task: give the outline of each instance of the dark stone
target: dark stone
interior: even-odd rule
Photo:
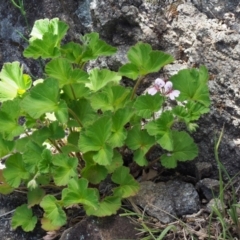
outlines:
[[[137,232],[133,224],[128,218],[124,217],[114,216],[102,218],[88,217],[77,224],[73,227],[69,229],[65,230],[60,239],[61,240],[77,240],[81,239],[98,240],[122,239],[140,239],[136,236]]]
[[[196,186],[198,190],[202,192],[206,199],[209,201],[213,198],[218,196],[219,192],[219,181],[214,179],[206,178],[199,181]]]
[[[197,179],[198,180],[208,177],[210,177],[212,173],[212,164],[208,162],[197,162],[195,165],[195,175]]]
[[[140,190],[138,194],[133,197],[134,201],[144,209],[145,209],[148,214],[155,217],[160,221],[164,223],[168,223],[174,220],[174,217],[179,217],[188,214],[192,214],[197,212],[200,208],[200,203],[198,194],[192,184],[184,182],[177,180],[172,180],[165,183],[165,182],[154,183],[149,181],[141,182],[140,186]]]

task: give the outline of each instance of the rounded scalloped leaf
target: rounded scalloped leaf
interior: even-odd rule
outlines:
[[[126,198],[132,196],[133,196],[138,192],[140,187],[139,184],[133,177],[129,172],[130,172],[130,169],[126,167],[122,166],[118,168],[117,168],[112,175],[112,178],[111,178],[113,182],[120,185],[119,187],[114,188],[114,192],[113,190],[115,196],[118,196],[122,198]]]
[[[175,75],[170,78],[173,84],[174,89],[180,90],[180,94],[178,98],[179,101],[192,100],[198,102],[202,104],[206,107],[209,107],[210,103],[210,97],[207,82],[209,78],[207,69],[203,66],[202,66],[198,69],[185,69],[181,70]]]
[[[22,96],[26,91],[26,90],[30,88],[32,81],[30,76],[26,74],[23,74],[23,67],[20,67],[20,63],[16,61],[15,62],[9,63],[4,63],[3,67],[0,73],[0,80],[1,78],[0,85],[0,101],[12,100],[18,96]]]
[[[37,217],[35,216],[33,216],[32,210],[28,208],[27,204],[24,204],[18,207],[17,207],[13,215],[11,223],[12,228],[15,229],[20,226],[22,227],[22,228],[25,232],[29,232],[33,230],[35,228],[37,221]]]
[[[190,160],[193,160],[198,154],[198,150],[197,146],[194,142],[194,141],[190,136],[188,133],[182,131],[180,132],[176,131],[172,131],[171,137],[172,139],[173,148],[171,152],[170,153],[164,154],[161,157],[161,163],[164,167],[169,168],[175,168],[177,165],[177,161],[181,161],[182,162]]]

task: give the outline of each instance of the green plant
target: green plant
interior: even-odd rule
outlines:
[[[86,71],[84,66],[90,61],[102,56],[110,56],[118,50],[100,39],[97,33],[85,34],[81,39],[81,43],[69,42],[65,44],[61,43],[68,29],[68,25],[56,18],[51,20],[46,19],[36,21],[30,35],[29,45],[24,51],[24,57],[48,59],[45,69],[45,75],[33,83],[29,75],[24,74],[19,62],[5,63],[0,73],[0,99],[2,103],[0,111],[0,157],[8,156],[5,169],[0,172],[0,193],[7,194],[19,188],[27,191],[28,203],[17,208],[12,219],[12,228],[21,226],[25,232],[33,230],[37,221],[37,217],[33,215],[32,207],[39,204],[43,211],[43,215],[41,219],[42,228],[48,231],[59,228],[67,222],[66,209],[78,205],[83,207],[87,215],[104,216],[115,214],[121,205],[121,200],[134,195],[138,192],[139,184],[130,173],[130,169],[124,165],[123,158],[127,148],[133,153],[133,160],[142,167],[147,167],[149,163],[148,154],[155,146],[161,146],[164,152],[160,159],[162,165],[167,168],[173,168],[177,166],[177,161],[185,161],[194,159],[198,153],[197,147],[193,140],[187,132],[174,130],[177,122],[184,122],[188,129],[192,131],[198,126],[194,123],[204,113],[208,112],[210,103],[207,84],[208,76],[207,69],[203,66],[198,69],[186,69],[171,77],[169,81],[163,82],[158,79],[147,95],[137,96],[136,91],[142,80],[146,75],[158,71],[164,66],[172,62],[174,58],[168,54],[152,49],[150,45],[140,42],[130,48],[127,55],[130,62],[120,67],[118,72],[96,68]],[[119,83],[123,76],[136,81],[134,88],[124,87]],[[173,99],[177,97],[177,104],[171,110],[165,107],[169,97]],[[103,190],[101,182],[106,182],[107,187]],[[161,111],[160,117],[156,118],[155,113]]]
[[[236,190],[233,184],[234,179],[238,174],[231,178],[219,158],[218,151],[223,136],[224,126],[217,140],[215,138],[214,150],[214,154],[216,162],[217,162],[219,178],[219,196],[215,199],[214,204],[212,207],[212,211],[210,216],[209,229],[215,215],[217,219],[221,226],[221,231],[217,239],[235,239],[235,234],[240,239],[240,224],[238,210],[240,206],[237,202]],[[224,197],[225,191],[230,187],[231,189],[231,198],[227,204]],[[224,185],[223,177],[223,173],[227,177],[228,183]],[[210,229],[209,232],[210,235]]]
[[[26,16],[26,12],[24,6],[24,0],[18,0],[18,2],[14,1],[16,0],[11,0],[11,2],[13,5],[14,6],[18,9],[19,9],[19,10],[25,21],[26,25],[28,29],[29,30],[30,30],[28,21]],[[21,36],[23,36],[22,33]]]

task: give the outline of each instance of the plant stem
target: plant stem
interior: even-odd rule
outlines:
[[[86,63],[87,62],[81,62],[83,63],[79,64],[79,68],[82,69],[83,69]]]
[[[49,140],[51,143],[51,145],[52,143],[54,147],[61,153],[62,153],[62,151],[60,147],[59,147],[55,141],[49,138]]]
[[[149,169],[151,167],[160,160],[160,157],[159,157],[155,159],[148,164],[149,165],[145,167],[145,169]]]
[[[28,43],[29,43],[29,40],[20,32],[16,30],[16,31],[20,36],[20,37]]]
[[[131,99],[132,101],[134,97],[138,87],[143,79],[144,77],[145,76],[140,76],[137,81],[137,82],[134,87],[131,95]]]
[[[83,125],[78,117],[72,109],[68,108],[68,111],[74,118],[78,123],[80,126],[81,127],[83,127]]]
[[[24,8],[23,0],[18,0],[18,4],[14,1],[16,0],[11,0],[12,4],[17,8],[19,9],[21,14],[24,18],[28,31],[30,32],[30,30],[27,18],[26,17],[26,12]]]
[[[73,88],[72,84],[70,84],[71,91],[73,95],[75,101],[76,100],[77,100],[74,89]]]
[[[214,149],[214,155],[218,165],[219,171],[219,177],[220,191],[219,195],[220,201],[222,205],[222,209],[224,213],[225,216],[224,203],[224,189],[223,184],[222,171],[222,167],[223,167],[219,159],[218,153],[218,149],[223,135],[224,129],[224,127],[223,127],[219,137],[217,141],[217,143],[215,140]]]

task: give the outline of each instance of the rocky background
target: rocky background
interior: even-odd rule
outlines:
[[[209,69],[210,77],[209,85],[212,103],[210,114],[205,114],[199,122],[199,127],[194,137],[199,147],[199,155],[197,159],[191,162],[179,165],[177,172],[195,179],[194,186],[204,190],[207,186],[216,184],[213,179],[217,179],[218,171],[214,157],[214,136],[219,133],[224,125],[225,127],[223,139],[219,149],[219,157],[231,177],[240,172],[240,165],[240,65],[240,5],[239,0],[157,0],[43,0],[24,0],[28,26],[19,11],[12,5],[10,0],[0,0],[0,68],[4,62],[20,61],[24,66],[25,70],[35,76],[41,76],[41,70],[36,62],[29,59],[23,59],[22,52],[27,45],[22,35],[27,36],[36,19],[57,17],[71,25],[67,39],[77,40],[80,35],[92,31],[97,31],[103,39],[119,49],[118,54],[111,58],[104,58],[90,65],[93,66],[108,67],[115,70],[126,61],[125,54],[129,47],[140,41],[150,43],[156,49],[165,51],[173,55],[176,61],[162,70],[159,74],[149,76],[144,83],[140,92],[150,85],[156,76],[171,76],[181,69],[203,65]],[[187,198],[177,195],[182,201],[179,208],[187,211],[180,212],[172,206],[171,210],[176,216],[193,213],[199,210],[200,206],[199,198],[190,186],[178,180],[178,182],[166,183],[171,185],[162,186],[158,189],[174,189],[180,183],[181,187],[192,194],[186,194]],[[0,235],[7,237],[1,239],[40,239],[41,231],[33,236],[15,232],[9,238],[4,231],[9,231],[9,219],[0,217]],[[3,209],[0,214],[12,210],[15,206],[7,206],[6,201],[0,195],[0,205]],[[174,207],[177,201],[170,191],[169,195]],[[90,239],[112,239],[105,236],[105,238],[87,238]],[[187,206],[189,199],[196,199]],[[147,186],[148,190],[152,188],[157,189],[151,186]],[[162,220],[164,216],[160,215],[159,220]],[[204,182],[204,178],[211,179]],[[169,202],[165,198],[163,202]]]

